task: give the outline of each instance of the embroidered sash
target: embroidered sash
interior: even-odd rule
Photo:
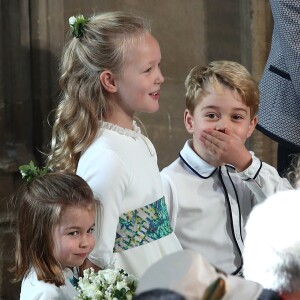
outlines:
[[[120,252],[131,248],[140,246],[144,244],[152,242],[170,234],[173,230],[172,229],[169,221],[169,217],[164,196],[162,198],[151,204],[123,214],[119,218],[119,222],[117,229],[115,241],[114,252]]]

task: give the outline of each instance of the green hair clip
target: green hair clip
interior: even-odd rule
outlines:
[[[29,161],[31,162],[27,165],[23,165],[19,167],[19,169],[23,179],[24,179],[28,182],[30,182],[35,178],[46,174],[50,172],[51,170],[46,166],[42,168],[38,168],[38,167],[34,165],[33,161]]]
[[[73,16],[69,18],[69,24],[72,30],[72,33],[73,37],[79,38],[82,37],[84,30],[84,26],[87,24],[88,20],[83,15],[79,15],[77,16]]]

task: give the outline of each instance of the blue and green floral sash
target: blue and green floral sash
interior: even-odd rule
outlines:
[[[162,198],[151,204],[123,214],[119,218],[119,223],[117,227],[116,237],[115,241],[114,252],[119,252],[143,245],[159,239],[170,234],[173,230],[172,229],[169,221],[169,217],[164,196]]]

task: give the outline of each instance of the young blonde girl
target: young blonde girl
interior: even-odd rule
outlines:
[[[51,173],[36,178],[22,186],[14,196],[13,200],[17,207],[15,264],[12,270],[16,281],[22,280],[20,300],[39,299],[73,299],[77,293],[72,283],[73,277],[72,268],[81,266],[88,255],[93,249],[95,242],[93,234],[96,202],[90,188],[84,180],[75,174]]]
[[[49,159],[50,166],[56,169],[64,169],[75,172],[86,180],[94,192],[103,201],[103,214],[101,230],[94,250],[88,258],[95,268],[104,268],[113,263],[138,277],[154,262],[166,254],[182,249],[170,226],[159,173],[155,149],[149,139],[143,135],[134,120],[135,111],[153,113],[159,108],[160,87],[164,80],[160,70],[161,53],[158,42],[150,32],[150,27],[144,19],[124,12],[111,12],[93,16],[87,19],[82,16],[70,18],[73,29],[73,37],[66,46],[62,57],[60,85],[64,93],[57,109],[55,123],[53,128],[52,149]]]

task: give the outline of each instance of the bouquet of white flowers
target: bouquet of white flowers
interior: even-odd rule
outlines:
[[[83,271],[83,277],[79,277],[78,288],[78,295],[74,300],[105,300],[103,299],[112,300],[130,300],[133,298],[137,285],[137,279],[135,276],[128,274],[122,269],[106,269],[96,272],[91,268]]]

